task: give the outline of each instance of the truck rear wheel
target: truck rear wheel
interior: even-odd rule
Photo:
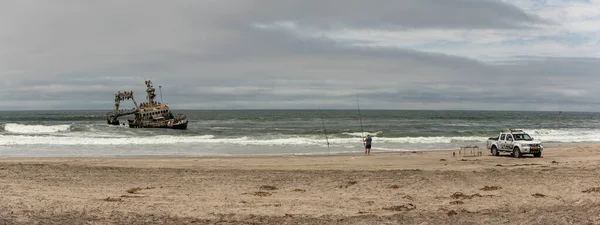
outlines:
[[[491,152],[493,156],[499,156],[499,153],[496,147],[497,146],[492,146],[491,148]]]
[[[513,155],[515,158],[519,158],[521,157],[521,153],[519,148],[517,147],[516,146],[513,150]]]

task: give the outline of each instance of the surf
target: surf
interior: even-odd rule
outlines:
[[[43,134],[52,133],[65,132],[69,131],[72,125],[68,124],[58,125],[27,125],[15,123],[8,123],[4,125],[4,131],[6,132],[20,134]]]

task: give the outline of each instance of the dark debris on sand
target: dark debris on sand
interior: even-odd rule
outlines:
[[[256,196],[262,197],[271,196],[272,194],[268,192],[260,191],[256,192],[250,193],[249,194]]]
[[[343,184],[338,186],[338,188],[347,188],[358,183],[357,181],[349,181]]]
[[[531,195],[534,197],[539,198],[547,197],[546,196],[546,195],[540,193],[536,193]]]
[[[595,193],[593,192],[598,193],[600,193],[600,187],[595,187],[587,189],[581,192],[585,193]]]
[[[392,189],[398,189],[402,187],[403,186],[397,185],[390,185],[389,188]]]
[[[394,211],[410,211],[416,209],[416,206],[411,203],[409,203],[407,204],[394,206],[382,208],[385,210]]]
[[[263,185],[258,189],[263,190],[277,190],[277,187],[269,185]]]
[[[485,186],[482,188],[478,190],[489,191],[499,190],[503,188],[499,186],[498,186]]]
[[[465,194],[461,192],[456,192],[450,196],[451,198],[456,199],[471,199],[475,197],[492,197],[492,195],[481,195],[477,193],[476,194],[468,195]]]

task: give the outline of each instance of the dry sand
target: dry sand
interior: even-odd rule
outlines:
[[[0,224],[600,224],[600,145],[582,145],[578,146],[546,148],[543,158],[514,158],[506,156],[493,157],[485,149],[481,157],[452,156],[452,152],[381,153],[327,156],[218,157],[188,158],[0,158]]]

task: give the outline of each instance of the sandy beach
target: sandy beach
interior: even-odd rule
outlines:
[[[369,156],[358,154],[315,156],[193,157],[77,158],[0,158],[0,224],[600,224],[600,145],[580,145],[576,146],[546,148],[542,158],[514,158],[507,156],[493,157],[484,148],[482,157],[469,154],[452,156],[452,151],[385,153],[374,152]]]

